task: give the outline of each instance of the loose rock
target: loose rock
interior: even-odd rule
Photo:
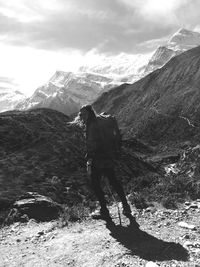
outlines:
[[[191,224],[189,224],[185,222],[182,221],[177,224],[180,226],[180,227],[189,229],[194,230],[196,229],[196,226]]]
[[[157,267],[159,266],[155,263],[151,261],[149,262],[144,266],[147,267]]]

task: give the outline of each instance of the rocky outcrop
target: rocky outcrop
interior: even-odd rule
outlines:
[[[166,166],[165,167],[166,173],[169,175],[174,175],[172,174],[181,175],[187,175],[192,178],[193,177],[199,177],[200,173],[200,161],[199,156],[200,150],[200,146],[199,144],[193,147],[189,146],[184,150],[184,151],[179,159],[180,160],[175,161],[175,163],[169,164]]]
[[[15,201],[6,219],[5,223],[8,224],[19,221],[27,221],[30,219],[34,219],[37,221],[49,221],[54,220],[58,218],[62,210],[62,208],[60,205],[53,201],[51,199],[33,192],[27,192],[27,193],[19,197],[20,198],[16,201]]]

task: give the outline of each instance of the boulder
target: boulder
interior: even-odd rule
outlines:
[[[34,192],[27,192],[18,199],[13,205],[13,206],[10,211],[6,220],[6,224],[9,224],[18,221],[27,221],[30,219],[34,219],[37,221],[50,221],[58,218],[60,213],[62,210],[62,206],[55,202],[50,198],[40,195]]]

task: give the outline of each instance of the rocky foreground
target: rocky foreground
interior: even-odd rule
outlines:
[[[147,145],[133,138],[123,141],[123,150],[120,160],[117,165],[116,172],[124,187],[136,218],[141,227],[137,230],[124,216],[120,226],[116,206],[110,207],[114,224],[108,226],[102,221],[92,221],[88,215],[91,210],[91,202],[95,202],[87,183],[84,154],[84,137],[81,130],[69,124],[69,118],[60,112],[47,109],[37,109],[23,112],[16,111],[0,113],[0,168],[0,214],[8,212],[15,200],[14,208],[19,207],[19,202],[24,205],[20,211],[23,218],[22,222],[17,222],[8,226],[4,226],[0,231],[0,266],[71,266],[75,267],[84,266],[113,266],[117,267],[140,266],[200,266],[199,220],[200,214],[200,204],[199,200],[200,192],[199,180],[200,164],[199,160],[200,146],[197,139],[194,145],[190,140],[185,141],[178,147],[160,146],[158,151],[156,147]],[[27,206],[21,203],[20,196],[28,191],[36,192],[57,202],[66,208],[59,219],[48,223],[37,223],[33,218],[31,213],[27,214]],[[111,204],[112,199],[104,183],[105,194]],[[79,213],[78,217],[71,213],[72,207]],[[80,209],[88,209],[85,213]],[[3,214],[2,221],[6,218]],[[163,206],[170,208],[166,210]]]
[[[122,215],[122,225],[120,225],[115,206],[110,207],[111,212],[113,219],[113,225],[107,225],[102,221],[95,221],[88,218],[83,221],[65,226],[65,222],[61,220],[44,223],[38,223],[32,219],[26,223],[16,223],[0,230],[0,265],[5,267],[10,266],[35,266],[40,267],[53,266],[69,266],[78,267],[82,266],[93,267],[120,267],[143,266],[149,267],[164,266],[174,266],[196,267],[200,266],[200,227],[199,223],[200,215],[200,200],[193,202],[186,202],[176,210],[164,209],[160,206],[148,207],[147,209],[137,210],[132,206],[132,209],[140,226],[140,230],[136,228]]]

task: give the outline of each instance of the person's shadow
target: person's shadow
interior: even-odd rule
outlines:
[[[106,226],[110,231],[110,235],[129,250],[129,254],[134,255],[138,255],[139,257],[149,261],[165,261],[169,260],[188,261],[188,251],[182,246],[178,243],[172,242],[167,242],[157,238],[139,229],[138,225],[135,221],[134,217],[130,216],[130,225],[126,226],[116,225],[112,221],[106,222]]]

